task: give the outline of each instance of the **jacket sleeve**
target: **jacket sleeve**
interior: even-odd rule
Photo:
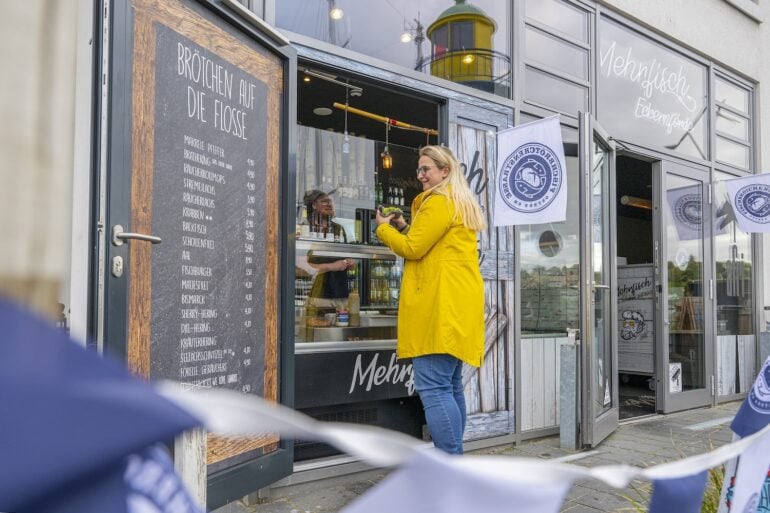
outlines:
[[[407,234],[399,233],[397,229],[387,223],[380,225],[376,231],[377,237],[390,248],[396,254],[408,260],[417,260],[423,258],[436,243],[450,228],[452,221],[452,211],[447,196],[433,194],[423,202],[409,229]]]

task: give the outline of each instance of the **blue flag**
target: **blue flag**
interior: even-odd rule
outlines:
[[[700,511],[707,480],[707,471],[697,474],[677,479],[657,480],[653,481],[653,488],[651,500],[649,507],[649,513],[699,513]]]
[[[757,377],[753,386],[736,415],[731,425],[731,429],[737,434],[742,437],[748,436],[764,428],[770,421],[770,356],[764,363]]]
[[[0,511],[68,511],[65,506],[71,500],[79,501],[80,506],[70,511],[90,512],[119,511],[103,500],[107,497],[125,500],[127,472],[131,454],[141,458],[161,458],[157,452],[146,453],[146,448],[160,441],[171,441],[176,434],[199,425],[200,421],[174,404],[158,395],[150,385],[135,378],[121,365],[101,357],[72,342],[63,332],[6,301],[0,300],[0,419]]]

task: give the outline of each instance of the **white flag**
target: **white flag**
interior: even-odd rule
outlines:
[[[528,472],[506,469],[501,466],[507,463],[504,458],[481,458],[473,465],[468,457],[449,456],[434,450],[425,450],[417,454],[407,463],[392,473],[375,487],[369,490],[343,509],[341,513],[419,513],[430,512],[453,513],[479,512],[488,513],[507,513],[515,511],[549,513],[558,513],[571,484],[571,480],[563,473],[551,473],[543,469]]]
[[[677,188],[667,190],[667,199],[669,206],[672,219],[676,228],[679,240],[689,240],[700,239],[702,235],[703,223],[701,193],[701,185],[693,185]]]
[[[728,192],[730,202],[733,208],[734,215],[741,230],[748,233],[755,232],[770,232],[770,173],[761,174],[728,180],[724,182]]]
[[[498,163],[494,207],[494,226],[504,226],[522,224],[538,224],[564,221],[566,217],[567,193],[566,167],[560,126],[558,117],[550,117],[507,130],[498,134],[497,149],[497,159]]]

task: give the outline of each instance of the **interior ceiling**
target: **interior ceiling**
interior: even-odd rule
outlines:
[[[398,92],[391,87],[386,88],[356,79],[350,79],[344,76],[332,74],[338,81],[362,88],[361,96],[349,95],[348,102],[351,107],[421,127],[438,129],[438,104],[415,96]],[[331,129],[340,133],[344,132],[344,111],[333,107],[333,103],[345,104],[346,86],[309,75],[309,82],[305,81],[304,67],[300,66],[298,77],[297,117],[299,124],[322,129]],[[348,132],[352,135],[361,136],[378,141],[385,141],[385,123],[348,113]],[[392,127],[389,134],[389,143],[416,148],[426,144],[426,137],[424,133],[405,130]],[[312,111],[319,107],[327,107],[333,111],[329,116],[319,116]],[[432,135],[431,144],[438,142]]]
[[[629,157],[621,156],[616,157],[616,182],[617,204],[617,212],[619,216],[651,220],[652,216],[652,211],[640,208],[622,205],[619,200],[623,195],[627,195],[652,201],[652,167],[651,163]]]

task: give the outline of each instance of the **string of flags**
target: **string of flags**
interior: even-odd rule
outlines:
[[[585,468],[555,461],[478,455],[452,456],[441,453],[406,435],[371,426],[321,422],[290,409],[253,396],[222,389],[182,390],[178,383],[147,384],[131,376],[122,365],[98,356],[71,341],[62,331],[0,299],[0,323],[3,327],[3,342],[0,346],[0,450],[4,464],[0,468],[0,511],[36,511],[44,513],[141,512],[198,513],[202,511],[177,476],[161,442],[202,424],[217,433],[250,436],[267,433],[325,442],[372,465],[394,468],[387,478],[345,508],[345,513],[366,513],[441,511],[447,513],[474,511],[489,513],[520,511],[557,513],[573,481],[594,478],[614,487],[625,487],[633,478],[653,481],[650,513],[698,513],[709,469],[728,463],[722,499],[724,511],[747,513],[770,511],[768,468],[770,464],[770,357],[764,362],[753,386],[730,425],[738,439],[711,452],[647,468],[618,465]]]
[[[758,505],[770,499],[761,492],[770,466],[770,357],[765,362],[751,391],[730,426],[741,438],[711,452],[643,469],[624,465],[611,465],[587,468],[565,463],[526,458],[470,455],[458,457],[427,449],[421,442],[405,435],[375,427],[321,422],[289,409],[258,398],[220,389],[182,391],[176,383],[159,384],[160,392],[200,418],[210,430],[230,435],[250,435],[277,432],[286,437],[294,437],[324,442],[375,466],[398,467],[386,479],[347,507],[343,513],[369,513],[439,511],[445,512],[480,511],[491,513],[517,511],[557,512],[573,481],[594,478],[617,488],[625,487],[633,478],[653,481],[653,491],[649,508],[652,513],[699,513],[709,469],[737,459],[735,478],[731,479],[730,511],[748,513],[758,511]]]

